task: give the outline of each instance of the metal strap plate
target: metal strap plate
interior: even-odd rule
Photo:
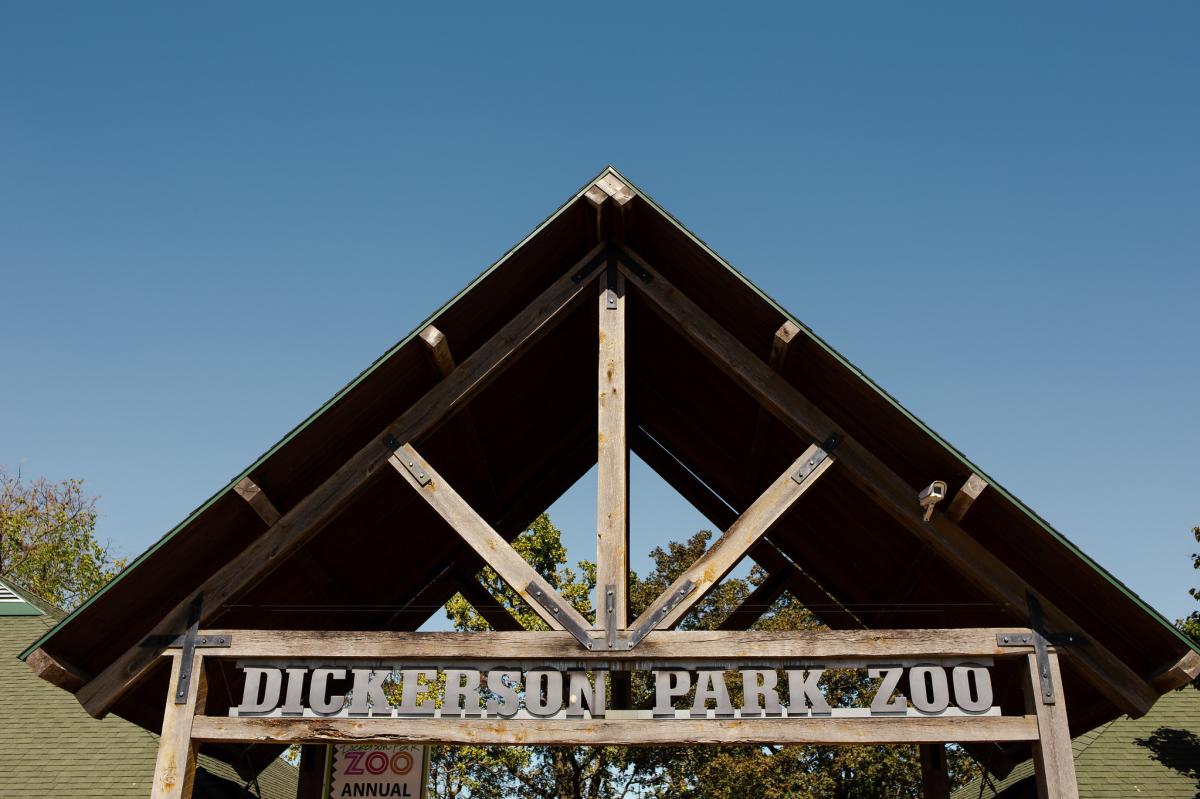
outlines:
[[[609,251],[606,250],[589,261],[577,270],[572,276],[572,281],[578,285],[601,264],[606,262],[609,257]]]
[[[174,700],[174,704],[186,704],[189,684],[192,677],[192,671],[195,647],[201,614],[202,602],[202,594],[198,594],[193,600],[189,608],[188,626],[183,638],[182,652],[180,656],[179,673]]]
[[[803,484],[819,465],[827,459],[840,442],[840,436],[836,433],[831,433],[815,454],[802,464],[791,478],[798,484]]]
[[[429,485],[432,481],[428,474],[412,455],[402,450],[394,437],[388,436],[383,443],[393,452],[393,456],[401,463],[418,484],[422,487]]]
[[[617,637],[615,612],[616,608],[615,586],[612,584],[605,585],[605,625],[607,646],[611,650],[617,649]]]
[[[664,617],[696,587],[694,581],[688,580],[673,593],[653,618],[649,619],[639,627],[632,630],[626,642],[629,649],[633,648],[652,631],[657,628],[659,621]]]
[[[577,623],[566,611],[557,592],[550,589],[545,590],[537,581],[532,581],[525,587],[528,595],[555,618],[564,628],[568,632],[589,650],[595,649],[598,643],[603,647],[603,642],[592,638],[589,631]]]

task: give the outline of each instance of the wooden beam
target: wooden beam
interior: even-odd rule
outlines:
[[[652,469],[714,524],[721,529],[727,529],[738,517],[737,511],[640,426],[634,430],[633,449]],[[769,536],[756,544],[749,553],[755,561],[769,572],[784,570],[788,575],[787,590],[822,622],[833,629],[850,629],[863,627],[860,621],[802,570],[770,543]]]
[[[671,486],[718,529],[725,530],[735,522],[739,514],[729,503],[696,475],[660,442],[644,428],[639,426],[632,431],[631,440],[632,450],[658,475]]]
[[[1057,654],[1051,653],[1048,657],[1056,700],[1054,704],[1045,704],[1041,698],[1040,680],[1036,655],[1028,655],[1024,683],[1027,717],[1032,716],[1037,719],[1038,739],[1033,746],[1033,758],[1039,799],[1079,799],[1069,723]]]
[[[246,501],[266,524],[270,527],[276,524],[282,516],[270,500],[257,484],[247,476],[237,483],[234,487],[234,491]]]
[[[905,604],[912,593],[923,580],[927,570],[937,559],[936,554],[927,546],[922,545],[905,570],[904,574],[894,582],[883,607],[871,617],[870,627],[886,627],[890,625],[901,605]]]
[[[495,631],[506,632],[520,631],[525,629],[519,620],[502,604],[488,590],[474,575],[465,569],[459,569],[453,572],[459,592],[475,609]]]
[[[1178,660],[1159,670],[1151,680],[1151,684],[1154,688],[1162,693],[1179,688],[1193,681],[1200,673],[1200,654],[1193,650],[1189,650]]]
[[[946,516],[956,523],[960,522],[975,501],[988,486],[986,480],[973,472],[955,495],[946,511]]]
[[[326,768],[328,756],[328,745],[308,744],[301,747],[300,761],[298,771],[297,799],[326,799]]]
[[[779,598],[787,588],[787,572],[770,572],[765,578],[718,626],[718,630],[745,630],[752,626]]]
[[[457,367],[445,336],[439,329],[432,325],[428,325],[418,335],[424,343],[431,358],[442,377],[448,376]]]
[[[191,799],[194,779],[198,742],[192,738],[192,727],[197,713],[203,711],[207,691],[202,654],[198,652],[193,655],[192,678],[188,682],[186,703],[175,704],[174,689],[177,683],[182,661],[182,652],[172,656],[172,665],[151,793],[151,799]]]
[[[919,749],[922,777],[923,799],[950,799],[950,783],[947,765],[945,744],[940,743],[935,744],[920,744]]]
[[[772,417],[769,411],[759,404],[745,472],[745,478],[742,490],[742,497],[748,501],[753,495],[763,472],[760,462],[767,443]],[[781,373],[785,364],[790,343],[800,331],[799,327],[789,320],[785,320],[774,335],[768,365],[774,372]]]
[[[632,189],[611,173],[607,173],[593,183],[585,195],[594,205],[598,205],[600,201],[600,191],[606,196],[613,198],[617,204],[623,206],[632,200],[635,195]],[[592,192],[595,188],[599,192]]]
[[[250,545],[181,600],[150,629],[150,635],[176,635],[185,628],[189,609],[197,596],[203,596],[202,624],[276,568],[286,557],[336,516],[391,455],[383,440],[411,441],[429,434],[460,408],[495,376],[549,330],[572,308],[589,282],[573,280],[575,273],[603,252],[603,245],[597,245],[462,363],[450,376],[442,380]],[[161,650],[140,646],[140,639],[75,695],[92,716],[103,716],[118,698],[140,680]]]
[[[774,482],[703,555],[679,575],[676,579],[638,618],[632,626],[635,630],[652,623],[656,629],[670,629],[725,576],[776,521],[784,515],[833,463],[835,457],[813,444],[777,478]],[[802,479],[795,479],[802,466],[809,470]]]
[[[51,684],[70,692],[75,692],[88,681],[88,675],[75,667],[57,660],[43,649],[39,648],[30,654],[26,660],[26,664],[35,675]]]
[[[629,451],[627,437],[626,366],[626,309],[624,277],[612,265],[609,272],[602,274],[598,282],[599,352],[598,367],[597,500],[596,629],[608,629],[610,615],[614,630],[624,630],[627,625],[629,570],[628,548],[629,544]],[[606,594],[610,586],[613,593],[611,604]]]
[[[200,636],[231,636],[230,646],[209,657],[262,660],[304,658],[421,661],[484,661],[520,663],[542,661],[630,663],[752,660],[777,662],[864,661],[910,658],[950,659],[963,658],[1011,658],[1034,652],[1033,645],[998,647],[996,635],[1016,636],[1029,633],[1028,628],[965,628],[912,630],[686,631],[653,630],[634,650],[586,650],[568,633],[561,631],[484,632],[425,632],[369,631],[360,632],[203,629]]]
[[[943,513],[935,513],[929,522],[924,521],[916,500],[917,490],[849,435],[844,435],[837,452],[845,474],[870,498],[991,598],[1022,619],[1028,619],[1027,597],[1033,595],[1041,605],[1046,623],[1051,629],[1076,630],[1081,626]],[[623,263],[628,278],[662,318],[691,341],[718,366],[798,435],[819,440],[840,429],[830,418],[796,388],[774,372],[739,341],[636,254],[626,248],[621,257],[630,259],[651,279],[643,281]],[[1136,717],[1145,714],[1158,696],[1139,674],[1095,640],[1087,646],[1071,647],[1064,652],[1078,671],[1120,709]]]
[[[418,454],[411,444],[405,444],[388,460],[395,470],[443,519],[526,603],[551,629],[562,630],[568,621],[586,630],[591,625],[502,537]],[[539,591],[546,597],[556,600],[562,610],[557,615],[543,605],[535,595]],[[429,478],[422,484],[405,463],[410,460]]]
[[[197,717],[193,735],[203,741],[261,741],[309,743],[366,742],[406,744],[433,743],[481,745],[636,745],[643,746],[725,744],[862,744],[988,741],[1028,741],[1036,737],[1036,721],[1030,716],[929,717],[899,718],[679,719],[523,719],[519,720],[427,718],[348,718],[220,717]]]
[[[850,611],[809,574],[801,568],[770,541],[764,541],[750,553],[758,563],[772,572],[779,572],[786,575],[786,589],[821,622],[833,630],[845,630],[864,629],[865,625],[854,613]]]
[[[461,456],[474,466],[476,479],[483,488],[486,499],[486,512],[494,512],[498,507],[497,494],[486,455],[470,407],[465,407],[448,423],[454,427],[457,446],[461,448]],[[449,376],[457,367],[448,339],[439,329],[429,324],[419,335],[426,346],[431,359],[443,379]]]

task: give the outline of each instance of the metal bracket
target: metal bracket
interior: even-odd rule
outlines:
[[[832,433],[827,438],[825,442],[809,460],[801,464],[797,471],[791,478],[798,484],[803,484],[808,477],[814,472],[819,465],[829,457],[829,453],[833,451],[841,441],[837,433]]]
[[[611,248],[602,252],[582,266],[572,276],[572,281],[578,285],[602,263],[607,261],[612,251]]]
[[[183,647],[185,642],[185,635],[176,636],[168,635],[156,635],[145,638],[141,643],[141,647],[163,650]],[[195,640],[194,648],[228,648],[232,646],[233,635],[221,635],[219,636],[200,636]]]
[[[1040,604],[1036,597],[1027,593],[1027,601],[1031,632],[1018,634],[998,634],[996,638],[998,647],[1033,646],[1043,704],[1055,704],[1056,700],[1048,653],[1047,644],[1056,646],[1086,644],[1087,640],[1083,637],[1072,633],[1045,633],[1042,611]]]
[[[605,587],[605,619],[606,641],[609,649],[613,650],[617,648],[617,636],[615,612],[616,608],[615,585],[608,583]]]
[[[174,700],[174,704],[186,704],[189,685],[192,675],[195,647],[201,615],[202,601],[202,594],[198,594],[193,600],[189,608],[188,625],[183,638],[182,652],[180,656],[178,680]]]
[[[634,258],[623,258],[621,261],[629,271],[635,275],[644,283],[648,283],[652,281],[652,277],[648,271]],[[619,249],[617,252],[618,256],[622,253]]]
[[[588,630],[577,623],[566,611],[557,593],[552,590],[545,590],[535,581],[531,581],[526,587],[526,592],[544,609],[550,613],[564,628],[568,632],[589,650],[595,650],[597,643],[604,644],[592,638]]]
[[[617,283],[617,269],[615,252],[610,256],[605,276],[606,282],[606,306],[607,310],[617,310],[618,306]]]
[[[411,455],[401,450],[399,445],[393,437],[389,436],[385,439],[385,445],[392,449],[394,455],[421,487],[429,485],[432,481],[429,475]],[[394,442],[396,447],[391,447]]]
[[[655,617],[648,620],[639,627],[631,631],[629,636],[626,640],[627,648],[631,649],[638,645],[650,632],[656,629],[661,618],[667,614],[695,588],[694,581],[688,580],[671,595]]]

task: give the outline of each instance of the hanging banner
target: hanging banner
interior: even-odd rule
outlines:
[[[412,799],[423,799],[428,766],[427,747],[413,745],[359,744],[337,744],[333,746],[329,799],[341,799],[345,797],[408,797]]]

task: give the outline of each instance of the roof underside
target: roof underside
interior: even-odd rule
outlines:
[[[444,424],[416,446],[444,478],[503,535],[512,539],[596,462],[596,303],[584,302],[475,396],[468,406],[483,458],[474,457],[461,420]],[[376,478],[342,514],[208,626],[221,628],[413,630],[431,616],[456,590],[446,571],[478,562],[454,532],[393,474]],[[871,626],[934,628],[1023,624],[938,559],[923,556],[924,545],[833,468],[769,533],[770,540]],[[629,428],[647,432],[733,509],[741,511],[809,444],[773,420],[767,446],[750,462],[758,404],[723,372],[657,316],[634,290],[627,301]],[[228,487],[164,538],[116,581],[39,643],[51,656],[94,675],[146,635],[161,616],[267,529],[250,505]],[[1188,645],[1165,622],[992,482],[960,525],[1073,619],[1087,638],[1098,641],[1145,678],[1187,652]],[[410,335],[246,472],[282,513],[289,510],[440,380],[440,375],[422,341]],[[976,469],[805,328],[792,342],[781,372],[844,429],[917,490],[938,478],[957,488]],[[465,358],[599,242],[595,212],[581,192],[430,320],[446,335],[456,360]],[[785,313],[645,196],[637,193],[608,232],[619,237],[765,362]],[[1063,675],[1076,733],[1116,716],[1119,712],[1067,664]],[[159,722],[167,675],[161,667],[117,705],[115,711],[153,730]],[[920,568],[901,613],[874,612],[896,603],[895,585]]]

